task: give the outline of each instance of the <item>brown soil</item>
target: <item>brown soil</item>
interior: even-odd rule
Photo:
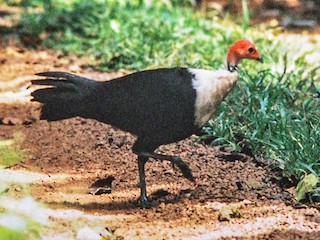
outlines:
[[[216,149],[197,142],[195,136],[180,142],[160,147],[159,152],[181,156],[190,166],[196,179],[195,185],[184,178],[178,170],[173,170],[169,163],[151,160],[147,165],[147,177],[148,191],[154,199],[159,200],[159,205],[149,209],[141,209],[133,203],[139,195],[136,156],[131,152],[134,136],[93,120],[77,118],[50,123],[38,120],[40,105],[25,102],[12,102],[2,98],[0,117],[0,138],[9,139],[18,131],[24,138],[19,147],[28,154],[23,162],[11,168],[16,171],[21,170],[44,173],[51,177],[50,181],[42,180],[31,182],[31,195],[40,202],[46,203],[48,208],[62,210],[78,209],[87,216],[97,216],[95,222],[82,216],[79,225],[72,224],[79,216],[68,220],[54,215],[50,218],[55,227],[46,230],[45,236],[65,235],[69,238],[75,238],[78,226],[99,226],[106,228],[127,239],[305,239],[317,239],[320,231],[319,220],[319,211],[315,208],[295,209],[296,204],[291,194],[276,180],[277,176],[265,166],[261,166],[251,158],[235,155],[224,159],[216,156],[223,155]],[[15,48],[1,49],[0,59],[5,59],[1,65],[0,76],[8,76],[1,79],[2,86],[8,86],[19,77],[29,76],[38,71],[42,71],[59,69],[70,71],[70,61],[78,63],[77,59],[57,56],[49,52],[32,52]],[[91,195],[87,193],[89,187],[94,181],[111,175],[115,177],[111,194]],[[84,73],[80,65],[78,73],[100,80],[112,78],[123,73],[106,74],[87,69]],[[240,218],[232,218],[228,221],[220,221],[219,216],[226,206],[241,212]],[[19,87],[11,87],[12,93],[19,93],[13,89],[28,89],[23,87],[29,84],[29,79],[15,82]],[[108,216],[108,222],[103,218]]]

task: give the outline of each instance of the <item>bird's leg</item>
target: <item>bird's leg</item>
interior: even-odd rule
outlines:
[[[148,157],[139,155],[138,157],[138,161],[139,179],[139,184],[141,193],[139,199],[142,208],[147,207],[148,202],[147,195],[146,187],[145,174],[145,163],[147,162],[148,158]]]
[[[141,156],[149,158],[152,158],[160,160],[167,160],[171,162],[172,164],[177,166],[180,170],[184,176],[186,178],[189,180],[194,182],[195,181],[193,177],[191,169],[189,167],[180,157],[176,156],[172,156],[164,155],[152,152],[153,153],[145,152],[141,152],[139,153],[139,157]]]

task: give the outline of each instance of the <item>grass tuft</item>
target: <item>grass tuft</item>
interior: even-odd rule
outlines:
[[[0,166],[8,167],[18,163],[22,161],[25,156],[25,155],[22,151],[18,150],[17,151],[16,145],[20,142],[22,137],[21,134],[17,133],[15,135],[14,133],[13,139],[7,140],[0,140]]]
[[[243,19],[243,23],[242,23],[244,31],[248,30],[249,28],[249,22],[250,16],[249,9],[247,3],[247,1],[246,0],[242,0],[242,9]]]

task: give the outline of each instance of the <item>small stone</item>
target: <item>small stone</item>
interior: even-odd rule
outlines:
[[[6,125],[20,125],[24,122],[20,119],[15,117],[4,117],[6,118],[2,119],[2,123]]]
[[[243,199],[243,204],[245,205],[249,205],[253,204],[253,202],[249,200],[245,199],[244,201]]]
[[[219,213],[218,217],[219,221],[230,221],[232,217],[233,218],[238,218],[242,217],[242,214],[240,210],[239,209],[228,206],[224,207],[219,211]]]
[[[167,206],[166,205],[163,201],[159,206],[159,208],[163,209]]]
[[[165,173],[163,174],[168,175],[173,175],[174,173],[175,172],[171,169],[169,169],[163,172]]]

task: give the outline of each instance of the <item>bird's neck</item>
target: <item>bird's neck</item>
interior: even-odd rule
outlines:
[[[238,71],[239,70],[237,65],[229,64],[231,63],[227,62],[227,67],[228,71],[230,71],[232,73],[236,71],[237,73]]]
[[[236,55],[235,51],[231,48],[228,53],[227,56],[227,65],[228,71],[232,72],[237,71],[238,71],[238,67],[237,65],[239,61],[237,56]]]

